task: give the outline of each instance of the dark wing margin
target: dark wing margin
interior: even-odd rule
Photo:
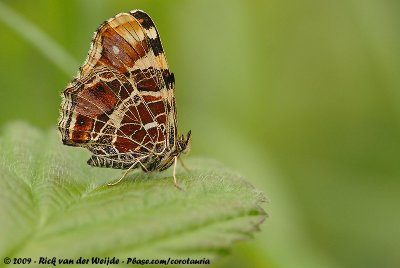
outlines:
[[[170,73],[167,62],[162,45],[159,33],[153,21],[148,14],[140,10],[135,10],[130,12],[130,13],[137,21],[142,27],[146,35],[146,40],[151,48],[156,58],[155,61],[159,63],[159,67],[162,71],[163,78],[166,86],[169,89],[173,89],[175,81],[173,73]]]
[[[130,12],[134,18],[138,19],[137,20],[144,29],[147,36],[148,36],[150,45],[153,51],[155,56],[157,56],[164,53],[160,38],[156,27],[154,23],[147,13],[144,12],[140,10],[135,10]]]

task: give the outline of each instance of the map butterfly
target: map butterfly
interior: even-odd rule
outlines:
[[[144,12],[140,10],[135,10],[128,13],[121,13],[103,23],[95,32],[88,55],[78,74],[69,84],[62,93],[62,101],[58,126],[62,137],[62,142],[66,145],[87,148],[93,154],[87,162],[90,166],[123,169],[127,169],[122,178],[108,185],[114,185],[121,181],[133,169],[140,168],[146,172],[164,170],[174,164],[173,176],[175,186],[179,187],[176,180],[176,165],[179,155],[188,151],[191,134],[190,130],[186,137],[177,135],[174,75],[170,72],[156,27],[150,17]]]

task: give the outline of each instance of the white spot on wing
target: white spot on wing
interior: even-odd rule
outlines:
[[[120,51],[118,47],[114,45],[113,45],[112,49],[113,49],[114,54],[119,54]]]
[[[157,127],[157,123],[155,122],[149,122],[151,123],[146,123],[148,124],[144,125],[144,127],[146,131],[151,128],[156,127]]]
[[[146,33],[149,37],[149,38],[154,39],[156,39],[158,37],[156,29],[153,27],[152,27],[148,29],[144,29]]]

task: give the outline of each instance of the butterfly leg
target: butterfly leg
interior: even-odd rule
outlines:
[[[174,158],[173,176],[174,182],[175,187],[176,187],[180,190],[182,190],[182,188],[178,185],[176,177],[176,171],[177,161],[178,157],[176,155]]]
[[[106,184],[109,186],[114,186],[118,184],[125,178],[129,171],[130,173],[131,169],[130,167],[126,172],[124,172],[123,176],[117,180],[113,182]]]
[[[137,163],[139,163],[143,166],[139,160],[138,160],[132,164],[128,169],[129,170],[125,171],[121,178],[120,178],[117,180],[113,182],[106,184],[109,186],[114,186],[121,182],[128,174],[129,173],[135,168]]]
[[[190,168],[186,166],[183,160],[181,159],[183,158],[178,158],[178,159],[180,163],[187,172],[191,171],[190,170]]]

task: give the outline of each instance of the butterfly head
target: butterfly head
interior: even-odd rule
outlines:
[[[178,148],[178,151],[182,153],[186,153],[190,150],[191,132],[190,130],[185,138],[183,134],[179,139],[177,144]]]

